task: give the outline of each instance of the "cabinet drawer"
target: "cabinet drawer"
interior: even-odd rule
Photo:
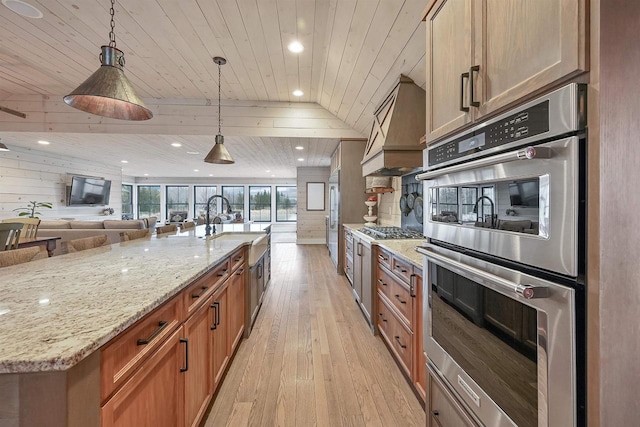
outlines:
[[[410,283],[413,272],[413,265],[410,263],[402,259],[400,259],[396,256],[393,256],[392,263],[392,271],[402,279],[406,284]]]
[[[411,295],[408,286],[396,280],[391,282],[390,291],[388,297],[403,319],[409,327],[413,330],[414,327],[413,322],[413,309],[414,299]]]
[[[185,319],[189,317],[199,306],[204,301],[213,293],[215,289],[229,277],[229,261],[228,259],[217,266],[212,270],[208,272],[194,283],[182,291],[182,295]]]
[[[377,289],[384,294],[388,298],[392,298],[391,293],[392,285],[396,279],[385,269],[378,266],[376,275],[376,279]]]
[[[182,300],[180,294],[156,309],[113,339],[104,346],[101,352],[101,401],[106,400],[143,362],[150,354],[154,352],[177,327],[181,323],[182,317]]]
[[[378,248],[378,256],[377,254],[378,263],[385,266],[387,268],[391,270],[392,268],[392,258],[391,253],[386,250],[379,247]]]
[[[244,263],[246,259],[245,248],[243,247],[230,256],[230,269],[232,273]]]
[[[428,396],[428,426],[433,427],[449,426],[456,427],[474,427],[478,426],[457,401],[455,397],[446,389],[446,387],[433,371],[429,367],[428,374],[428,385],[429,389]]]
[[[378,315],[378,325],[384,322],[384,326],[380,329],[380,333],[387,342],[396,359],[407,376],[411,378],[411,371],[413,352],[413,334],[397,317],[387,304],[384,297],[379,297],[378,302],[378,313],[382,313],[382,316]],[[381,317],[385,318],[388,322],[380,321]]]
[[[349,238],[345,237],[345,250],[347,254],[352,253],[353,253],[353,242],[352,238]]]

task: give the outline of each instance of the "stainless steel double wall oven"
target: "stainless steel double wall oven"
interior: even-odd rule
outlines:
[[[434,144],[424,151],[425,172],[416,177],[424,183],[424,234],[430,241],[419,249],[424,259],[424,275],[428,290],[424,295],[425,318],[424,341],[431,372],[443,380],[479,423],[489,426],[542,426],[561,427],[584,425],[584,370],[585,174],[585,89],[583,85],[571,84],[477,126],[462,134]]]

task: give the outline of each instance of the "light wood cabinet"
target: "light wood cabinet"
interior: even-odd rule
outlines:
[[[100,412],[103,426],[140,426],[195,427],[200,423],[232,357],[242,338],[245,326],[245,285],[247,281],[245,248],[242,248],[220,263],[159,308],[155,310],[108,343],[101,351],[101,393],[103,405]]]
[[[188,342],[182,338],[182,328],[173,333],[145,362],[102,408],[101,413],[103,427],[128,427],[135,426],[178,427],[184,425],[184,371],[187,362],[186,357]]]
[[[550,0],[542,2],[534,0],[438,0],[426,13],[426,63],[427,120],[426,141],[433,141],[470,123],[546,90],[570,78],[587,70],[585,39],[586,16],[585,11],[585,0]]]
[[[436,373],[429,369],[428,374],[428,400],[427,427],[477,427],[478,425],[457,400],[448,390],[446,385],[440,380]]]
[[[376,246],[375,251],[376,266],[375,271],[376,298],[375,313],[376,329],[387,343],[389,348],[415,389],[424,401],[426,397],[427,382],[426,367],[426,357],[423,350],[422,337],[423,320],[422,313],[422,267],[409,262],[405,259],[383,248]]]
[[[209,360],[211,353],[211,343],[210,318],[209,314],[211,297],[206,302],[200,306],[184,324],[184,336],[188,340],[189,360],[188,370],[184,372],[185,394],[189,398],[185,400],[185,427],[195,427],[206,410],[211,397],[213,389],[212,385],[211,364]]]
[[[352,285],[354,281],[354,247],[353,236],[352,232],[348,229],[344,227],[344,246],[345,250],[344,255],[344,271],[347,278]]]
[[[230,356],[227,339],[229,334],[227,316],[228,312],[227,307],[227,283],[211,297],[209,322],[211,331],[211,347],[212,351],[210,356],[211,370],[213,377],[213,388],[216,389],[220,383]]]

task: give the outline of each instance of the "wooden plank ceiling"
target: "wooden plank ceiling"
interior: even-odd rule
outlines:
[[[0,105],[27,113],[27,120],[0,112],[0,136],[5,144],[39,150],[37,139],[48,139],[52,144],[46,148],[81,158],[95,155],[93,146],[101,146],[105,163],[118,164],[126,152],[140,168],[124,167],[124,174],[138,176],[193,176],[185,172],[206,166],[201,160],[212,144],[217,125],[217,68],[210,58],[222,55],[229,62],[222,67],[223,131],[227,145],[237,162],[231,176],[254,176],[255,170],[279,170],[277,177],[294,177],[296,166],[328,166],[330,154],[340,137],[368,136],[374,109],[403,73],[424,88],[425,38],[421,16],[425,0],[121,0],[116,3],[115,27],[117,47],[125,53],[127,76],[156,116],[148,122],[125,123],[79,112],[63,104],[61,99],[98,68],[99,46],[108,43],[110,1],[106,0],[26,0],[44,14],[41,19],[24,18],[0,4]],[[176,175],[166,174],[175,164],[176,149],[169,143],[178,142],[202,154],[182,158]],[[291,53],[286,46],[295,39],[305,46],[301,54]],[[295,146],[304,146],[301,163]],[[298,88],[305,94],[297,98],[291,93]]]

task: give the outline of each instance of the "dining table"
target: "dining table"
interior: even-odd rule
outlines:
[[[57,245],[57,241],[61,239],[61,237],[20,237],[18,244],[18,248],[21,248],[37,246],[43,246],[46,250],[49,257],[52,257]]]

